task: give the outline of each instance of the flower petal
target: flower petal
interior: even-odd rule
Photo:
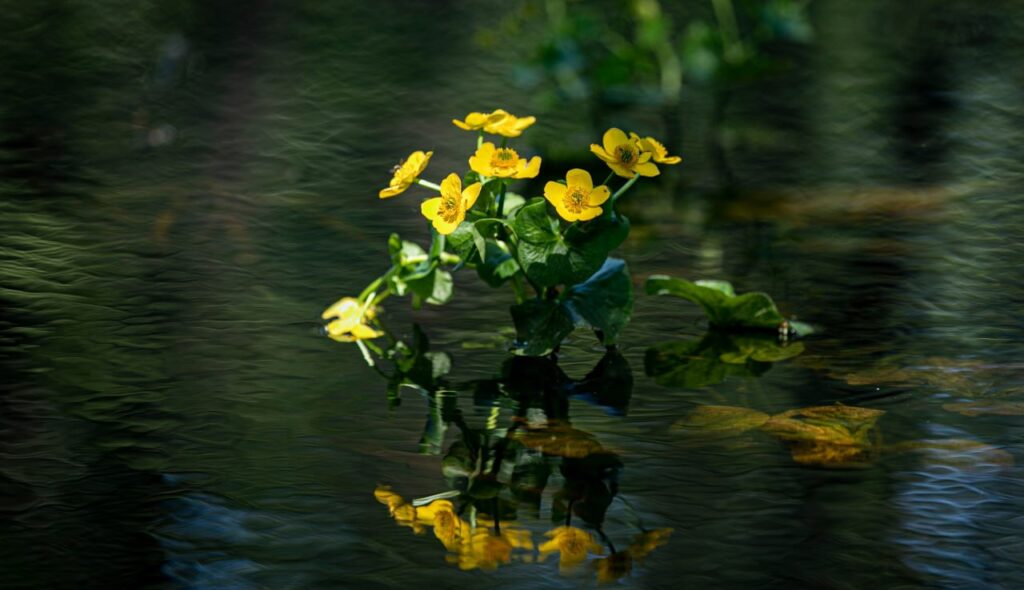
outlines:
[[[441,194],[445,196],[452,195],[457,198],[461,196],[462,188],[461,178],[455,173],[450,173],[441,183]]]
[[[461,210],[460,213],[450,224],[440,216],[435,217],[432,221],[433,226],[441,235],[448,235],[454,232],[456,228],[460,225],[465,218],[465,213]]]
[[[390,198],[402,193],[407,189],[409,185],[393,185],[379,191],[379,198],[382,199]]]
[[[611,155],[604,151],[602,147],[596,144],[591,144],[590,149],[593,153],[603,161],[609,163],[618,162],[618,160]]]
[[[605,150],[608,154],[614,154],[616,147],[622,144],[628,143],[629,139],[623,131],[617,128],[611,128],[605,132],[602,143]]]
[[[441,197],[434,197],[421,203],[421,214],[429,220],[433,220],[437,217],[442,199]]]
[[[365,324],[357,324],[351,331],[352,336],[359,340],[376,338],[381,336],[384,334]]]
[[[484,142],[469,159],[469,164],[472,170],[483,176],[494,176],[490,163],[495,150],[494,144],[490,142]]]
[[[556,210],[560,217],[564,219],[569,222],[573,222],[580,219],[580,214],[570,210],[565,206],[564,201],[562,201],[555,204]]]
[[[541,162],[541,158],[535,155],[528,163],[524,160],[520,161],[519,169],[514,177],[519,178],[535,178],[539,173]]]
[[[655,164],[651,162],[646,162],[638,164],[634,168],[636,172],[642,176],[649,177],[657,176],[661,173]]]
[[[677,164],[681,162],[681,156],[665,156],[660,159],[656,160],[659,163],[668,165],[672,165]]]
[[[602,185],[594,188],[590,193],[588,200],[588,204],[591,206],[598,206],[607,201],[610,196],[610,189],[606,186]]]
[[[645,152],[641,151],[638,158],[637,163],[640,164],[648,162],[654,155],[650,152]]]
[[[469,210],[474,205],[478,198],[482,189],[482,185],[479,181],[466,187],[462,193],[464,210]]]
[[[544,193],[545,198],[554,205],[555,205],[564,200],[564,197],[567,190],[566,186],[560,183],[552,181],[550,181],[545,184]]]
[[[599,207],[585,207],[579,216],[579,221],[588,221],[602,215],[603,209]]]
[[[621,177],[627,178],[631,178],[636,175],[630,168],[627,168],[619,164],[609,162],[608,164],[615,174]]]
[[[568,185],[582,187],[588,193],[593,187],[593,183],[591,175],[585,170],[576,168],[578,169],[571,169],[567,174],[566,179]]]

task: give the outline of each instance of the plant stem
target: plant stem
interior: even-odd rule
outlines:
[[[479,149],[482,145],[484,137],[484,133],[483,130],[480,130],[478,135],[477,142],[477,149]]]
[[[613,179],[615,175],[615,171],[611,171],[608,175],[601,185],[603,185],[607,186],[612,179]]]
[[[440,233],[435,228],[431,227],[432,241],[429,253],[429,259],[433,261],[439,258],[444,249],[445,243],[445,235]]]
[[[440,191],[441,187],[437,184],[417,178],[415,182],[420,185],[435,190]]]
[[[614,193],[610,199],[611,207],[614,210],[616,204],[621,195],[625,193],[640,177],[640,175],[636,174]]]
[[[527,294],[518,273],[513,275],[510,282],[515,292],[517,305],[523,303],[527,298]]]
[[[507,181],[501,180],[501,187],[498,198],[497,205],[497,217],[502,220],[504,216],[503,211],[505,198],[508,184],[507,185]]]

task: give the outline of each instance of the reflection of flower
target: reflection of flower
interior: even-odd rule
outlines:
[[[652,137],[640,138],[637,134],[630,132],[630,138],[637,142],[643,151],[652,153],[652,161],[662,164],[671,165],[679,163],[682,159],[678,156],[669,156],[666,147],[658,141]]]
[[[482,130],[488,133],[497,134],[507,137],[517,137],[537,120],[533,116],[517,117],[501,109],[497,109],[491,113],[473,112],[468,114],[463,121],[453,119],[454,124],[464,130]]]
[[[504,178],[514,178],[519,179],[536,177],[540,170],[541,158],[536,156],[528,160],[519,156],[513,148],[499,148],[490,142],[484,142],[469,159],[469,164],[472,170],[482,176]]]
[[[451,502],[446,500],[436,500],[430,504],[418,509],[418,519],[433,526],[435,535],[449,551],[457,551],[463,537],[469,533],[469,524],[457,515]]]
[[[383,199],[395,196],[407,190],[417,179],[424,171],[433,153],[432,151],[425,152],[421,151],[415,151],[402,163],[398,166],[394,172],[388,187],[379,191],[379,197]]]
[[[555,182],[548,182],[544,189],[544,196],[554,206],[561,217],[568,221],[587,221],[600,215],[603,211],[600,205],[607,201],[610,196],[609,188],[603,185],[595,188],[590,174],[583,169],[572,169],[567,174],[565,185]]]
[[[602,548],[591,534],[579,528],[568,526],[559,526],[545,534],[552,539],[539,546],[540,560],[544,560],[549,555],[556,552],[560,554],[560,569],[565,569],[573,567],[585,561],[589,553],[602,554]]]
[[[595,563],[599,583],[607,583],[615,581],[627,575],[632,571],[633,563],[633,557],[629,551],[622,551],[597,560]]]
[[[465,219],[466,213],[476,201],[481,191],[481,183],[473,183],[462,190],[462,182],[457,174],[451,173],[441,184],[441,195],[424,201],[421,206],[421,212],[427,219],[432,221],[433,227],[440,233],[446,235],[452,233],[461,222]]]
[[[506,538],[492,534],[486,528],[477,528],[472,534],[465,536],[462,542],[456,549],[457,555],[448,556],[448,562],[457,563],[460,569],[465,570],[478,569],[491,570],[496,569],[498,565],[510,563],[513,546]]]
[[[614,553],[604,558],[596,560],[595,565],[597,570],[598,582],[605,583],[615,581],[630,573],[635,562],[639,562],[658,547],[664,544],[672,531],[669,527],[645,532],[636,536],[633,542],[626,550]]]
[[[417,534],[421,534],[424,530],[423,524],[417,518],[417,509],[398,495],[385,486],[380,486],[374,492],[375,498],[380,502],[388,506],[389,512],[397,524],[411,528]]]
[[[604,133],[602,145],[592,144],[591,151],[607,164],[617,175],[627,178],[631,178],[638,174],[647,177],[657,176],[659,171],[656,165],[650,161],[652,154],[643,150],[638,140],[630,139],[621,129],[611,128]]]
[[[380,337],[384,334],[364,323],[376,316],[376,309],[372,306],[363,306],[358,299],[351,297],[344,297],[326,309],[322,314],[322,319],[329,320],[325,328],[331,338],[340,341],[349,342]]]

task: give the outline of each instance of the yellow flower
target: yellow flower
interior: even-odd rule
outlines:
[[[647,177],[657,176],[659,171],[656,165],[649,161],[652,156],[652,152],[643,150],[638,140],[627,137],[623,131],[617,128],[611,128],[604,133],[603,140],[603,147],[596,144],[591,144],[591,151],[607,164],[617,175],[627,178],[631,178],[638,174]]]
[[[505,178],[532,178],[538,176],[541,160],[537,155],[527,162],[526,158],[521,158],[513,148],[497,148],[492,142],[485,142],[479,147],[474,155],[470,157],[469,163],[472,170],[483,176]]]
[[[499,124],[508,116],[508,113],[500,109],[490,113],[472,112],[467,115],[464,121],[453,119],[452,122],[458,127],[465,130],[479,130]]]
[[[565,185],[555,182],[549,182],[545,185],[544,196],[556,209],[559,215],[564,219],[571,222],[578,221],[586,221],[601,215],[603,209],[599,206],[610,198],[610,190],[605,186],[593,187],[591,175],[583,169],[572,169],[567,174]]]
[[[488,133],[501,135],[507,137],[518,137],[527,128],[535,122],[535,117],[530,116],[519,118],[501,109],[497,109],[491,113],[472,112],[467,115],[464,121],[453,119],[455,125],[465,130],[482,130]]]
[[[669,156],[665,146],[652,137],[640,138],[636,133],[630,132],[630,138],[639,143],[642,150],[652,154],[652,160],[657,163],[669,165],[673,165],[681,162],[681,157],[677,156]]]
[[[544,560],[551,553],[560,553],[560,569],[564,570],[575,566],[585,561],[589,553],[602,554],[602,548],[591,534],[578,528],[569,526],[559,526],[545,534],[552,539],[539,546],[540,560]]]
[[[421,206],[421,212],[427,219],[432,221],[433,226],[439,233],[444,235],[451,234],[465,218],[467,212],[476,201],[480,193],[482,185],[478,182],[467,186],[463,191],[461,180],[457,174],[451,173],[441,184],[441,196],[425,200]]]
[[[376,314],[375,308],[361,304],[358,299],[351,297],[344,297],[326,309],[322,314],[322,319],[330,320],[325,327],[329,337],[338,341],[349,342],[380,337],[383,333],[369,326],[365,322],[374,318]]]
[[[424,171],[433,153],[432,151],[425,152],[421,151],[415,151],[398,166],[394,170],[393,176],[387,188],[383,189],[379,192],[379,198],[383,199],[393,197],[407,190],[417,179]]]

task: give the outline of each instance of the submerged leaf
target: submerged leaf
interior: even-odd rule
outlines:
[[[792,410],[773,416],[762,426],[763,430],[790,444],[792,457],[797,463],[831,467],[855,466],[870,462],[878,455],[878,439],[872,436],[877,421],[885,411],[849,406],[837,405],[812,407]]]
[[[802,343],[781,344],[773,337],[743,334],[735,334],[711,331],[698,341],[694,340],[665,343],[649,348],[645,355],[645,369],[648,375],[655,377],[657,383],[666,386],[694,388],[720,383],[730,376],[759,376],[771,368],[771,362],[786,360],[799,355],[805,350]]]
[[[741,407],[707,405],[698,407],[694,412],[674,423],[672,429],[700,433],[737,434],[759,428],[769,420],[770,416],[765,413],[752,409]]]

